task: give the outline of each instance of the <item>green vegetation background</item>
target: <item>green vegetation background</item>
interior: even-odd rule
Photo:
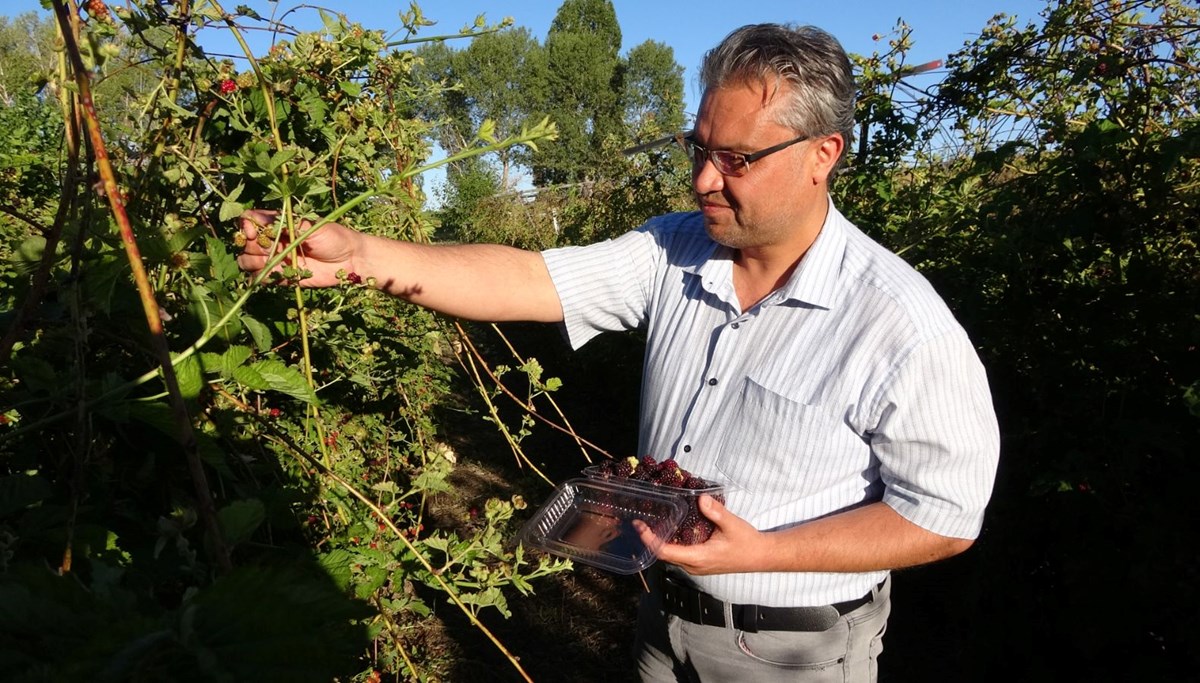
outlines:
[[[569,567],[513,547],[515,531],[554,482],[606,452],[624,457],[633,449],[640,346],[636,336],[604,339],[569,355],[552,329],[464,327],[379,295],[348,273],[343,287],[317,291],[247,282],[236,268],[233,218],[250,205],[282,209],[280,235],[301,230],[299,218],[329,217],[400,239],[504,242],[530,248],[604,240],[659,212],[688,208],[686,166],[665,146],[626,156],[621,150],[683,128],[681,71],[668,47],[651,41],[619,55],[620,30],[608,1],[566,0],[544,41],[517,27],[480,23],[466,37],[431,41],[421,9],[411,9],[397,38],[327,15],[321,32],[297,34],[277,25],[282,42],[247,68],[202,54],[194,34],[263,24],[247,10],[209,2],[115,6],[85,2],[76,53],[89,77],[105,147],[146,274],[147,302],[108,200],[70,55],[53,22],[29,16],[0,19],[0,575],[0,676],[8,680],[472,680],[567,679],[551,649],[508,649],[495,634]],[[1197,668],[1196,442],[1200,425],[1200,282],[1197,237],[1200,9],[1184,0],[1054,1],[1029,25],[999,16],[946,61],[939,84],[919,89],[906,58],[914,30],[900,22],[875,55],[858,56],[860,137],[833,191],[845,214],[924,271],[963,321],[987,365],[1001,420],[1004,452],[994,500],[978,545],[959,559],[897,574],[896,606],[882,663],[885,680],[1188,680]],[[440,211],[426,212],[421,184],[434,140],[450,155]],[[469,473],[510,460],[503,485],[475,488]],[[162,373],[149,320],[158,317],[175,372]],[[448,644],[466,628],[480,647],[465,652]]]

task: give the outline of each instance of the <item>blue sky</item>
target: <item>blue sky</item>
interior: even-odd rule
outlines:
[[[919,64],[943,58],[977,36],[991,16],[1000,13],[1016,16],[1021,24],[1037,21],[1048,0],[849,0],[816,2],[797,0],[612,0],[623,35],[622,52],[649,39],[663,43],[674,49],[676,62],[685,68],[685,110],[693,114],[701,96],[695,77],[702,55],[738,25],[763,22],[787,22],[816,25],[837,36],[847,51],[864,55],[887,49],[886,41],[875,43],[873,35],[890,35],[900,18],[913,28],[914,49],[909,53],[910,64]],[[561,0],[429,0],[419,3],[426,17],[438,23],[419,34],[427,36],[456,33],[482,13],[492,23],[511,16],[516,25],[527,27],[538,40],[544,40]],[[400,28],[399,14],[409,9],[409,0],[381,0],[329,2],[306,0],[309,7],[295,10],[303,0],[220,0],[226,12],[244,3],[264,17],[287,15],[284,23],[306,31],[320,25],[319,15],[311,6],[321,6],[343,13],[366,28],[390,32]],[[241,53],[225,30],[208,30],[201,41],[208,52]],[[11,16],[31,11],[43,12],[39,0],[0,0],[0,15]],[[270,35],[259,32],[246,32],[255,52],[262,55],[270,46]],[[443,174],[437,169],[427,178],[426,189],[434,205]],[[936,83],[937,72],[911,77],[912,82],[923,85]],[[119,4],[124,0],[110,0],[110,4]],[[435,149],[434,159],[442,155]]]
[[[888,35],[901,17],[912,27],[915,46],[909,57],[915,65],[944,57],[978,34],[990,17],[1001,12],[1018,17],[1022,23],[1037,20],[1047,0],[843,0],[839,2],[791,0],[612,0],[623,35],[623,51],[650,38],[674,48],[677,63],[685,68],[685,96],[691,112],[700,98],[694,75],[704,52],[739,25],[762,22],[792,22],[820,26],[837,37],[848,51],[863,54],[887,47],[872,41],[873,34]],[[544,39],[560,0],[427,0],[419,4],[427,17],[439,23],[424,35],[454,33],[483,13],[492,22],[511,15],[517,25],[526,26],[538,39]],[[344,14],[368,28],[388,31],[400,28],[399,13],[408,9],[409,0],[382,0],[327,2],[309,0],[309,5],[321,5]],[[278,16],[299,5],[300,1],[222,0],[227,12],[244,3],[265,16]],[[0,0],[0,15],[14,15],[30,11],[42,11],[39,0]],[[290,14],[286,22],[299,28],[312,28],[320,22],[313,9],[300,9]],[[265,37],[259,34],[261,50],[266,50]],[[205,45],[215,51],[222,41]]]

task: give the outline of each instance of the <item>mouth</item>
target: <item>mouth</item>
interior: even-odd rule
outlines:
[[[706,214],[711,213],[732,210],[729,205],[704,199],[700,199],[698,202],[699,209]]]

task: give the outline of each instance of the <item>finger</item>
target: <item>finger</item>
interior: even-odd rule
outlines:
[[[252,209],[243,212],[239,218],[240,227],[250,242],[256,239],[260,228],[268,226],[275,222],[278,212],[270,210]]]
[[[708,494],[703,494],[699,497],[698,504],[698,508],[704,516],[715,523],[719,522],[723,516],[726,509],[722,503]]]
[[[633,519],[631,523],[643,544],[648,548],[652,548],[664,544],[664,540],[656,534],[651,526],[640,519]]]

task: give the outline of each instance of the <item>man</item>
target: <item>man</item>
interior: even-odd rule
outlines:
[[[889,570],[941,560],[966,550],[979,532],[998,460],[998,432],[983,367],[966,335],[928,283],[908,265],[872,241],[839,214],[828,195],[829,180],[851,138],[855,91],[849,60],[836,40],[816,28],[758,24],[737,29],[705,57],[701,75],[704,91],[694,130],[679,141],[693,158],[693,187],[700,211],[656,218],[640,229],[605,243],[533,253],[494,245],[424,246],[384,240],[330,224],[304,244],[311,285],[332,285],[339,268],[374,277],[385,291],[445,313],[479,320],[529,320],[560,323],[575,348],[602,331],[645,327],[647,334],[640,427],[640,453],[677,460],[682,467],[727,486],[726,504],[702,496],[700,509],[717,527],[712,537],[700,546],[663,546],[653,586],[639,607],[638,662],[643,680],[872,681],[890,606]],[[255,242],[254,216],[243,224],[249,240],[239,263],[250,272],[261,270],[267,256]]]

